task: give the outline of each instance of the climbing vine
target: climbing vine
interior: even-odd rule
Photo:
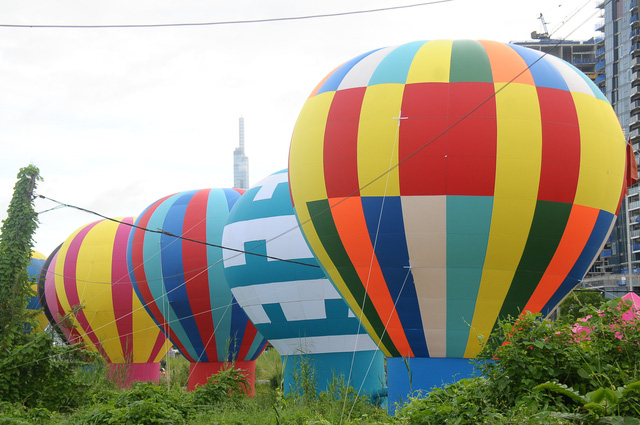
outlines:
[[[34,165],[30,165],[19,170],[12,198],[7,211],[7,217],[3,222],[0,232],[0,352],[8,349],[12,339],[23,332],[24,323],[28,318],[25,309],[28,296],[31,292],[27,269],[30,262],[34,242],[33,237],[38,225],[37,214],[34,209],[34,190],[41,179],[38,168]]]

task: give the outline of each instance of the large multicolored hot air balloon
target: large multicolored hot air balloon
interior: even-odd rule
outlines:
[[[32,286],[35,295],[31,297],[27,300],[27,310],[38,311],[38,312],[35,318],[38,326],[35,330],[38,331],[42,331],[48,326],[48,320],[45,314],[42,310],[42,306],[37,295],[37,282],[43,266],[46,260],[46,256],[36,251],[32,251],[31,261],[27,269],[28,275],[31,280],[35,282]]]
[[[137,293],[156,322],[166,333],[172,342],[191,363],[188,389],[193,390],[196,385],[204,384],[209,376],[228,366],[231,361],[240,369],[247,371],[250,383],[249,394],[253,393],[255,374],[255,360],[262,351],[266,343],[233,297],[226,281],[223,268],[221,243],[223,229],[231,208],[240,197],[242,191],[234,189],[204,189],[175,194],[161,199],[150,205],[137,219],[136,225],[150,230],[135,229],[129,238],[128,267]]]
[[[421,358],[473,358],[481,348],[478,335],[488,336],[498,318],[525,310],[547,313],[582,279],[610,231],[619,208],[625,167],[625,140],[616,116],[603,94],[586,76],[561,59],[516,45],[474,40],[436,40],[415,42],[362,54],[335,69],[317,86],[302,108],[292,137],[289,166],[291,191],[295,210],[311,248],[356,315],[364,314],[364,325],[389,358],[389,397],[393,397],[395,368],[407,371],[400,357],[410,358],[415,388]]]
[[[101,220],[79,228],[56,250],[51,254],[41,290],[52,316],[71,343],[84,342],[86,348],[100,353],[111,366],[111,376],[119,385],[127,386],[133,381],[159,381],[160,361],[171,347],[165,336],[147,313],[135,294],[128,273],[126,258],[127,243],[134,219],[126,216],[118,221]]]
[[[266,178],[246,192],[234,206],[229,215],[222,239],[222,245],[239,251],[227,250],[223,252],[225,276],[234,296],[258,330],[281,355],[284,367],[284,388],[286,393],[297,390],[294,382],[308,365],[313,368],[317,391],[325,391],[334,378],[342,376],[346,382],[360,392],[368,394],[376,393],[385,377],[383,355],[318,265],[299,228],[290,199],[287,169]],[[245,250],[257,255],[244,254]]]

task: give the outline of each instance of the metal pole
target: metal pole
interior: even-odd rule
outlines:
[[[628,281],[629,292],[633,292],[633,279],[632,262],[631,257],[633,253],[632,250],[632,246],[630,236],[630,214],[629,207],[628,192],[625,196],[625,209],[627,217],[626,218],[626,224],[627,250],[627,257],[628,275],[629,283]]]

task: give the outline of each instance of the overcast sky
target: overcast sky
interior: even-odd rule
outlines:
[[[156,199],[182,190],[233,186],[233,150],[238,144],[238,117],[245,117],[245,140],[252,184],[280,169],[286,168],[289,142],[297,116],[308,94],[325,75],[343,62],[372,49],[419,40],[447,38],[491,39],[504,42],[529,39],[531,31],[541,32],[540,12],[559,38],[587,39],[594,36],[595,1],[452,0],[444,3],[373,13],[303,20],[227,25],[149,28],[60,29],[0,27],[0,219],[4,219],[18,170],[32,162],[40,168],[43,179],[37,193],[110,216],[135,216]],[[184,23],[253,20],[335,13],[414,4],[420,0],[327,0],[320,2],[285,0],[110,0],[1,0],[0,25],[94,25]],[[40,214],[40,227],[36,234],[36,249],[46,255],[79,227],[98,218],[66,207]],[[38,212],[56,206],[51,201],[37,200]]]

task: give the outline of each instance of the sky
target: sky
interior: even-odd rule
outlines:
[[[31,163],[39,167],[43,181],[38,185],[37,193],[66,204],[78,206],[111,217],[136,216],[157,199],[180,191],[233,186],[233,150],[238,144],[238,120],[242,116],[245,122],[245,151],[249,159],[251,185],[287,166],[289,142],[299,111],[316,84],[337,66],[359,54],[378,48],[429,39],[487,39],[505,42],[528,40],[532,31],[542,32],[541,12],[555,38],[585,40],[596,35],[594,28],[598,17],[595,0],[456,0],[395,10],[321,18],[241,24],[144,28],[62,28],[10,27],[5,25],[111,25],[224,22],[331,14],[415,4],[421,0],[327,0],[320,2],[285,0],[238,0],[225,2],[214,0],[55,0],[1,0],[0,11],[0,220],[4,220],[19,169]],[[36,199],[40,225],[35,235],[35,249],[46,256],[79,227],[100,218],[71,208],[50,209],[58,205],[48,200]]]

